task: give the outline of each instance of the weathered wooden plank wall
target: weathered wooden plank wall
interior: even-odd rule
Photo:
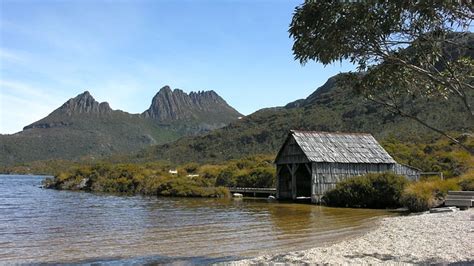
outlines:
[[[278,156],[278,164],[288,164],[301,163],[305,163],[309,162],[303,151],[301,149],[296,142],[294,138],[288,138],[285,144],[280,152]]]
[[[356,176],[363,175],[369,173],[373,173],[389,171],[393,168],[393,164],[366,164],[344,163],[312,163],[312,175],[313,179],[312,194],[312,198],[314,202],[319,202],[322,196],[326,191],[335,187],[337,183],[351,177]]]
[[[408,179],[412,181],[416,181],[419,180],[420,176],[420,170],[412,167],[396,163],[393,167],[393,171],[397,174],[402,175],[408,178]]]

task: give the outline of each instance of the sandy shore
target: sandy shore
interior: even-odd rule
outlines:
[[[382,219],[377,228],[360,237],[348,240],[326,247],[320,247],[308,250],[276,255],[267,255],[252,259],[233,262],[233,264],[276,264],[280,263],[293,264],[307,263],[312,264],[348,264],[413,263],[417,264],[424,263],[446,263],[463,262],[469,264],[474,264],[474,209],[449,213],[426,214],[386,218]]]

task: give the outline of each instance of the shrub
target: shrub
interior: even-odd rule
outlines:
[[[322,200],[329,206],[350,207],[384,208],[389,208],[398,207],[401,194],[405,186],[408,182],[405,177],[397,175],[388,172],[386,173],[368,174],[363,176],[352,177],[337,184],[335,188],[326,192]]]
[[[462,191],[474,191],[474,170],[472,170],[470,171],[461,177],[459,183],[458,183]]]
[[[401,197],[400,203],[411,211],[416,212],[424,211],[436,205],[436,202],[429,187],[424,185],[421,180],[421,182],[413,183],[407,186],[404,191]]]
[[[275,182],[276,177],[275,174],[275,168],[273,167],[260,167],[250,171],[249,175],[252,177],[252,182],[249,187],[273,187]]]
[[[236,178],[235,178],[237,170],[233,167],[228,167],[224,169],[217,175],[216,182],[215,181],[216,186],[233,187],[234,187],[237,185]]]
[[[467,178],[460,181],[459,183],[461,190],[466,191],[474,191],[474,177],[470,177],[472,178]]]
[[[459,182],[459,178],[452,178],[445,180],[429,180],[414,182],[409,184],[404,190],[401,197],[400,202],[403,206],[407,207],[410,211],[417,212],[429,210],[429,209],[441,204],[443,201],[449,190],[460,190]]]
[[[274,168],[259,167],[251,170],[242,170],[238,171],[235,177],[235,185],[238,187],[272,187],[274,182],[275,177]]]
[[[200,176],[201,176],[206,179],[213,180],[215,181],[216,179],[223,167],[214,165],[205,165],[201,167],[200,166],[199,172]]]
[[[194,174],[199,169],[199,165],[196,163],[189,163],[183,166],[183,167],[185,171],[189,174]]]

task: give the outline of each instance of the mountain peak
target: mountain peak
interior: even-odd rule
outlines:
[[[231,107],[214,91],[205,91],[191,92],[188,94],[180,89],[176,89],[172,90],[169,86],[163,86],[153,98],[152,102],[149,109],[145,111],[142,115],[146,117],[150,117],[161,122],[165,122],[195,120],[206,121],[212,119],[215,121],[215,117],[222,117],[224,121],[234,120],[241,115]]]
[[[170,86],[166,85],[164,86],[160,89],[158,93],[161,93],[172,92],[172,88],[171,90]]]
[[[306,99],[301,99],[288,103],[284,108],[293,108],[302,107],[320,102],[328,102],[332,101],[333,93],[338,87],[342,85],[348,74],[346,73],[340,73],[336,75],[329,78],[323,85],[319,87],[310,95]]]
[[[113,111],[107,102],[100,103],[96,101],[90,93],[90,92],[86,90],[82,93],[77,95],[76,97],[72,98],[67,101],[60,107],[55,110],[48,116],[40,120],[29,125],[24,127],[24,130],[35,128],[45,128],[62,127],[67,126],[71,124],[71,122],[64,118],[69,117],[73,115],[82,114],[94,114],[94,115],[111,113]]]
[[[112,110],[107,102],[100,103],[96,101],[90,93],[91,92],[87,91],[87,90],[73,98],[70,99],[66,102],[59,108],[55,111],[63,112],[69,115],[87,113],[91,114],[108,113],[112,111]]]
[[[85,91],[77,96],[78,97],[82,97],[80,96],[87,97],[92,97],[89,91],[87,90]]]

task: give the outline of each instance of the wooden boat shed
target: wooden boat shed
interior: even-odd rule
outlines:
[[[334,188],[336,183],[349,177],[371,173],[391,171],[403,175],[412,180],[419,178],[420,171],[412,167],[399,164],[387,153],[371,134],[359,133],[335,133],[291,130],[282,147],[278,153],[275,162],[277,169],[277,199],[296,199],[301,197],[310,198],[313,203],[320,202],[323,193],[329,189]]]

